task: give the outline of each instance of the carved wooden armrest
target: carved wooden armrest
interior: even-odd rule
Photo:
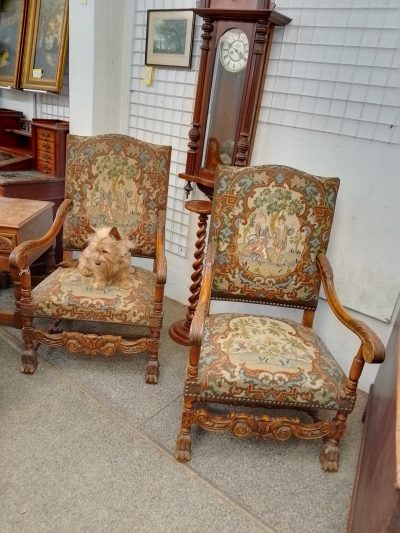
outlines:
[[[53,243],[62,227],[65,217],[72,204],[72,199],[65,199],[57,210],[56,216],[52,225],[48,232],[42,237],[38,239],[25,241],[16,247],[10,255],[9,261],[11,268],[15,268],[19,271],[26,271],[29,266],[34,260],[48,249]]]
[[[167,275],[167,264],[165,254],[165,211],[161,209],[158,213],[157,227],[156,246],[156,259],[155,263],[157,284],[165,284]]]
[[[202,278],[202,283],[198,302],[191,325],[189,336],[190,345],[201,346],[205,320],[209,312],[210,301],[212,286],[213,270],[216,254],[216,244],[211,242],[208,246]]]
[[[317,264],[321,275],[327,301],[334,313],[341,322],[358,336],[361,342],[360,351],[365,362],[372,363],[380,363],[384,361],[385,355],[385,349],[379,337],[364,323],[351,317],[342,305],[337,296],[333,280],[333,272],[330,264],[327,258],[324,254],[318,254],[317,259]]]

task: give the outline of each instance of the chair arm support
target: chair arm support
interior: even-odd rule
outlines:
[[[333,272],[328,259],[324,254],[318,254],[317,259],[317,264],[321,277],[328,303],[334,313],[341,322],[358,336],[361,342],[361,351],[364,361],[370,363],[383,363],[385,356],[385,349],[380,339],[364,322],[355,319],[350,316],[341,303],[336,292],[333,279]]]
[[[165,210],[159,210],[157,218],[157,224],[156,247],[156,258],[155,265],[157,284],[165,284],[167,275],[167,265],[165,253]]]
[[[56,216],[51,227],[45,235],[38,239],[25,241],[15,248],[10,255],[9,262],[10,266],[20,271],[26,269],[32,262],[34,258],[43,253],[51,246],[62,227],[66,215],[72,204],[72,199],[64,199],[57,211]],[[32,257],[34,251],[36,256]]]
[[[212,286],[213,270],[216,254],[216,244],[211,242],[208,246],[203,273],[203,276],[199,299],[192,321],[189,336],[190,345],[201,346],[205,320],[209,312],[210,301]]]

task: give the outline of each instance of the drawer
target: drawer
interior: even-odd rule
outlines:
[[[54,131],[48,130],[41,128],[37,127],[39,128],[36,128],[37,136],[37,141],[42,140],[54,143],[56,134]]]
[[[54,150],[54,143],[46,140],[40,139],[37,143],[37,151],[46,152],[53,152]]]
[[[54,154],[51,152],[40,150],[38,150],[37,153],[37,159],[40,160],[41,160],[47,163],[54,163],[55,159]]]
[[[36,169],[40,172],[51,175],[55,175],[55,166],[53,163],[45,161],[38,159],[36,162]]]

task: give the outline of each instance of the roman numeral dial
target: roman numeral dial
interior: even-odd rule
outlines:
[[[247,65],[249,50],[249,44],[247,36],[241,29],[230,29],[221,37],[220,60],[225,69],[231,72],[238,72],[244,69]]]

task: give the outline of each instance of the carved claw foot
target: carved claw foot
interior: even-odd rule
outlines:
[[[339,457],[340,453],[338,445],[328,441],[328,442],[324,443],[321,449],[320,456],[320,461],[323,471],[328,472],[337,472],[339,465]]]
[[[35,371],[38,365],[37,357],[35,352],[31,350],[28,352],[24,352],[22,356],[21,372],[25,374],[33,374]]]
[[[175,457],[178,461],[182,462],[186,462],[190,461],[192,455],[191,452],[191,444],[192,440],[190,435],[188,434],[185,435],[180,433],[177,438],[176,444]]]
[[[159,365],[158,361],[149,361],[147,364],[146,369],[145,382],[148,384],[156,384],[158,383],[159,371]]]

